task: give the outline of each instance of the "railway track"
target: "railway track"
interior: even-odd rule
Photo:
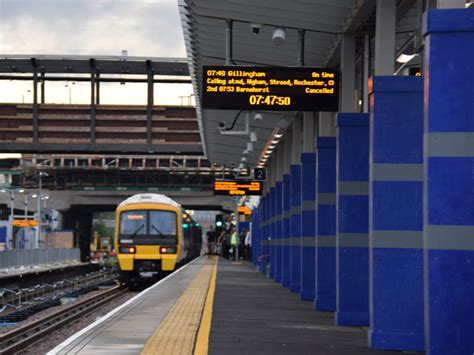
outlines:
[[[15,329],[7,333],[0,335],[0,354],[3,355],[13,354],[23,349],[56,330],[90,313],[100,307],[129,291],[125,286],[117,285],[86,300],[79,301],[66,308],[60,310],[45,317]]]

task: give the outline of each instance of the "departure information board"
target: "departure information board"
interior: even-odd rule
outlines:
[[[262,110],[283,111],[327,111],[334,112],[339,110],[339,78],[336,70],[328,68],[304,67],[265,67],[243,66],[203,66],[202,100],[201,105],[204,109]]]
[[[256,195],[262,195],[262,182],[258,181],[238,180],[215,180],[214,183],[214,194],[217,195],[237,196]]]

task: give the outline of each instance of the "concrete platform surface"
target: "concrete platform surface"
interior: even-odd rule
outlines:
[[[343,327],[334,325],[334,313],[314,311],[312,302],[301,301],[298,294],[293,293],[279,284],[253,269],[249,263],[233,263],[221,258],[218,266],[217,281],[209,346],[209,355],[227,354],[274,354],[367,355],[380,355],[403,354],[397,351],[376,351],[367,348],[367,330],[361,327]]]

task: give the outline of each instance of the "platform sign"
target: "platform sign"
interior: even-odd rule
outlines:
[[[18,219],[14,219],[12,224],[14,228],[15,227],[22,228],[27,228],[36,227],[38,226],[38,222],[36,220]]]
[[[238,209],[239,214],[247,215],[251,215],[252,213],[252,211],[246,206],[239,206]]]
[[[263,186],[260,181],[238,180],[216,180],[213,187],[215,195],[238,196],[258,195],[262,195],[262,190]]]
[[[266,181],[267,179],[267,175],[266,168],[254,168],[254,180],[259,181]]]
[[[245,66],[203,66],[202,108],[207,109],[255,110],[288,111],[327,111],[334,112],[339,111],[339,78],[336,70],[329,68],[305,67],[267,67]]]

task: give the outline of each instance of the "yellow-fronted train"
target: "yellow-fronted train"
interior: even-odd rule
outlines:
[[[116,211],[115,248],[120,270],[121,281],[127,283],[135,283],[148,278],[165,274],[175,270],[179,266],[200,255],[202,244],[202,229],[184,210],[179,204],[165,195],[157,194],[137,194],[125,200],[118,206]]]

